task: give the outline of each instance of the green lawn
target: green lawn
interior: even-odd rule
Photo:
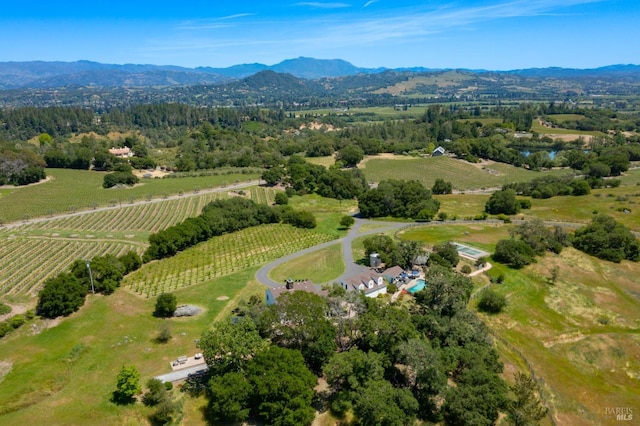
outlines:
[[[8,222],[86,209],[94,207],[129,202],[133,200],[143,200],[182,193],[188,193],[234,183],[257,179],[259,174],[233,174],[217,176],[176,178],[172,179],[141,179],[140,184],[130,188],[118,188],[106,189],[102,188],[103,177],[105,173],[92,171],[61,169],[47,169],[47,174],[51,179],[45,182],[29,186],[2,190],[2,209],[0,213],[0,221]]]
[[[459,160],[444,156],[446,157],[412,158],[408,157],[386,158],[380,158],[370,157],[361,167],[366,176],[368,181],[378,182],[387,179],[414,179],[419,181],[431,189],[437,177],[452,182],[454,190],[466,190],[496,187],[500,187],[506,183],[514,182],[527,181],[545,174],[561,174],[572,173],[567,170],[557,170],[550,172],[536,172],[497,163],[491,163],[484,168]]]
[[[317,284],[330,282],[342,274],[345,266],[342,256],[342,244],[336,244],[331,246],[291,260],[273,269],[270,274],[270,278],[277,282],[284,282],[287,278],[298,279],[307,279]]]
[[[179,304],[192,303],[204,308],[204,312],[197,317],[165,320],[151,317],[155,299],[142,299],[125,290],[120,289],[110,296],[90,296],[86,305],[81,310],[51,329],[42,329],[44,322],[36,322],[39,332],[33,336],[30,323],[3,339],[0,345],[0,362],[9,363],[13,366],[0,383],[0,424],[81,424],[104,425],[145,423],[144,416],[151,412],[140,404],[130,407],[119,407],[108,401],[115,387],[117,374],[122,365],[134,365],[141,374],[141,383],[154,376],[170,372],[169,362],[181,355],[193,355],[197,350],[194,340],[224,313],[229,311],[240,299],[248,300],[250,294],[264,295],[264,288],[252,280],[257,269],[248,269],[239,273],[205,283],[197,287],[175,291]],[[153,343],[160,324],[169,324],[174,338],[167,344]],[[189,419],[191,424],[202,423],[202,417]],[[187,405],[194,403],[187,399]]]
[[[327,168],[332,165],[335,164],[336,160],[334,156],[325,156],[323,157],[306,157],[305,160],[310,163],[318,165],[321,165]]]
[[[549,114],[548,117],[555,120],[559,122],[572,121],[576,121],[581,120],[585,118],[585,116],[581,114]]]
[[[571,135],[594,136],[604,136],[601,132],[589,131],[583,131],[570,129],[558,128],[549,128],[542,125],[537,121],[535,119],[530,130],[530,131],[549,135],[553,134],[562,135]]]

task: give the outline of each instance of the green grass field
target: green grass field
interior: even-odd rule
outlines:
[[[559,122],[572,121],[576,121],[581,120],[585,118],[585,116],[581,114],[549,114],[548,117],[555,120]]]
[[[604,136],[601,132],[583,131],[570,129],[558,128],[549,128],[542,125],[537,121],[535,119],[530,130],[530,131],[548,135],[554,134],[559,135],[599,136]]]
[[[0,423],[5,425],[30,424],[89,424],[93,425],[146,424],[145,416],[152,412],[140,404],[128,407],[115,406],[109,400],[116,383],[116,376],[122,365],[134,365],[141,374],[141,384],[156,375],[171,372],[169,362],[181,355],[193,355],[197,350],[194,340],[222,315],[229,312],[241,299],[248,300],[251,294],[264,295],[264,288],[253,280],[256,269],[246,269],[241,272],[175,292],[179,304],[194,304],[203,308],[204,312],[197,317],[165,320],[152,317],[155,299],[142,299],[128,291],[120,290],[110,296],[90,296],[86,304],[79,312],[64,320],[57,326],[47,329],[45,321],[37,321],[33,330],[29,325],[4,338],[0,348]],[[168,344],[154,343],[160,324],[169,324],[173,337]],[[186,398],[184,411],[193,417],[198,411],[189,407],[198,402]],[[201,415],[196,418],[185,418],[185,424],[196,424],[202,421]]]
[[[314,283],[326,283],[330,282],[342,274],[345,266],[343,258],[340,244],[336,244],[331,246],[291,260],[273,269],[270,273],[269,277],[276,282],[284,282],[287,278],[311,280]]]
[[[367,159],[361,167],[366,176],[368,181],[378,182],[387,179],[416,179],[431,189],[437,177],[452,182],[454,189],[460,191],[485,188],[500,187],[506,183],[514,182],[527,181],[547,173],[556,175],[571,173],[567,170],[556,170],[549,172],[534,172],[504,164],[490,163],[484,168],[459,160],[448,157],[415,158],[398,156],[394,158],[379,158],[371,157]]]
[[[140,184],[130,188],[121,188],[103,189],[102,185],[104,173],[91,171],[59,169],[47,169],[48,181],[33,185],[2,190],[0,199],[2,203],[0,214],[0,221],[10,222],[92,208],[96,206],[105,206],[162,197],[181,193],[190,193],[229,184],[257,179],[259,174],[233,174],[217,176],[176,178],[172,179],[141,179]]]
[[[336,160],[334,156],[326,156],[322,157],[306,157],[305,160],[310,163],[318,165],[321,165],[327,168],[335,163]]]
[[[635,407],[640,396],[637,378],[640,373],[640,360],[637,356],[640,345],[640,284],[637,279],[640,269],[640,264],[625,261],[620,264],[604,262],[567,247],[560,255],[548,254],[536,263],[521,270],[512,270],[496,263],[490,275],[504,274],[506,278],[503,284],[494,286],[495,290],[507,297],[508,305],[504,313],[496,315],[479,315],[500,338],[497,347],[505,364],[505,376],[508,380],[517,369],[527,371],[527,363],[542,381],[545,396],[550,403],[558,424],[613,424],[615,418],[606,417],[605,407]],[[491,251],[499,239],[508,237],[509,226],[501,225],[496,228],[481,224],[477,226],[461,225],[421,227],[412,228],[399,232],[398,237],[421,241],[430,245],[452,240],[464,242]],[[559,267],[559,278],[554,285],[548,282],[553,267]],[[479,285],[488,284],[486,277],[478,277]]]
[[[523,210],[519,215],[525,218],[536,217],[546,220],[552,220],[587,223],[597,214],[605,214],[611,216],[632,230],[640,233],[640,188],[633,186],[622,186],[617,188],[595,189],[590,194],[578,197],[566,196],[547,199],[532,199],[532,210]]]

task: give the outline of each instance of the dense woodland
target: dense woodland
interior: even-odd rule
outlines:
[[[632,114],[623,115],[607,109],[581,109],[565,104],[521,104],[515,108],[496,107],[489,110],[452,104],[448,106],[430,105],[420,117],[372,122],[352,122],[353,116],[332,114],[321,116],[287,113],[283,111],[260,108],[197,108],[179,104],[152,104],[98,111],[84,108],[21,108],[0,110],[0,182],[19,185],[44,179],[43,167],[129,171],[116,169],[124,161],[109,154],[108,149],[115,146],[131,148],[135,155],[128,162],[133,168],[144,169],[162,166],[169,170],[189,172],[227,167],[254,167],[272,169],[265,176],[275,183],[285,176],[274,175],[280,167],[292,166],[290,156],[294,155],[311,157],[335,155],[337,168],[356,166],[363,156],[383,153],[427,155],[438,145],[459,157],[472,162],[488,159],[536,170],[559,166],[571,168],[587,176],[591,187],[602,186],[601,178],[619,175],[628,169],[630,162],[640,160],[640,137],[621,133],[639,129],[640,118]],[[288,184],[298,192],[314,192],[338,198],[353,198],[362,193],[359,174],[343,175],[333,170],[318,181],[319,170],[309,166],[300,174],[289,176]],[[582,129],[590,128],[604,133],[587,143],[579,139],[569,144],[535,134],[528,138],[515,138],[512,132],[529,130],[534,119],[553,121],[554,114],[571,112],[570,124]],[[326,127],[316,130],[309,130],[309,122],[319,122]],[[105,136],[114,131],[122,133],[120,139],[112,140]],[[492,118],[487,125],[478,120]],[[347,186],[344,194],[335,194]],[[308,174],[316,176],[311,183]]]
[[[416,295],[415,303],[389,303],[332,287],[328,298],[301,291],[282,295],[275,305],[267,306],[254,302],[237,311],[240,316],[223,321],[214,328],[204,332],[199,343],[210,369],[206,377],[194,380],[186,389],[195,393],[204,392],[208,399],[207,419],[213,423],[228,423],[259,419],[269,424],[292,425],[311,424],[316,409],[330,409],[338,418],[352,412],[357,425],[409,425],[419,419],[432,422],[444,420],[448,424],[491,425],[503,411],[515,422],[537,423],[547,411],[533,395],[536,386],[530,381],[528,391],[509,394],[509,388],[500,377],[502,367],[485,325],[466,308],[473,286],[470,279],[443,266],[432,266],[425,277],[431,285]],[[328,389],[315,395],[316,376],[327,380]],[[527,412],[521,408],[524,398],[533,410]]]

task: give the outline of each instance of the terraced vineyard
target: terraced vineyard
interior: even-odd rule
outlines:
[[[226,193],[207,193],[197,197],[193,196],[159,202],[139,204],[130,206],[115,207],[111,209],[64,217],[43,222],[36,222],[19,227],[21,231],[54,230],[66,230],[96,232],[118,232],[135,231],[156,232],[199,214],[206,205],[213,200],[226,197]]]
[[[227,193],[206,193],[201,195],[163,201],[132,205],[115,206],[111,209],[101,210],[46,220],[27,223],[11,228],[0,229],[0,296],[5,295],[34,297],[47,279],[67,269],[72,262],[79,258],[91,258],[95,256],[109,254],[120,255],[132,250],[141,255],[146,248],[148,235],[180,222],[189,217],[198,215],[206,204],[216,199],[227,197]]]
[[[145,248],[137,244],[115,241],[96,241],[46,238],[4,238],[0,247],[0,257],[2,264],[2,270],[0,274],[0,294],[9,295],[17,295],[36,296],[46,279],[67,269],[72,262],[79,258],[89,259],[97,255],[112,254],[118,256],[132,250],[142,254]]]
[[[333,236],[314,231],[295,228],[289,225],[273,224],[251,228],[214,238],[160,262],[154,262],[144,265],[141,269],[126,277],[123,284],[129,287],[138,294],[150,297],[179,288],[197,284],[271,261],[295,252],[333,239]]]

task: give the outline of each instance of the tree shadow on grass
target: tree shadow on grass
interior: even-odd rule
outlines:
[[[113,391],[110,400],[111,402],[117,405],[130,405],[134,404],[137,400],[133,397],[129,397],[131,396],[124,395],[120,392],[116,391]]]

